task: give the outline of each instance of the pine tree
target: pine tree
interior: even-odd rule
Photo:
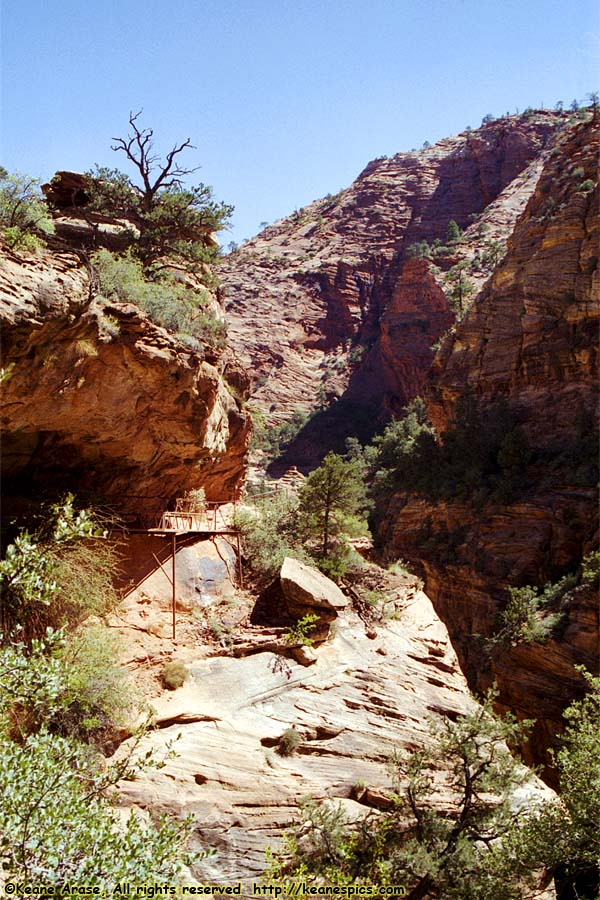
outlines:
[[[321,545],[321,553],[324,558],[329,556],[331,538],[342,531],[344,517],[357,515],[364,511],[366,504],[365,486],[362,477],[360,464],[356,460],[346,461],[340,456],[331,452],[325,458],[321,466],[310,474],[303,486],[300,496],[300,508],[306,519],[307,532],[318,539]]]

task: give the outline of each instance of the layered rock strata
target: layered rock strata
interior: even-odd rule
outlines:
[[[344,400],[348,434],[364,408],[372,429],[379,419],[400,408],[420,390],[434,355],[431,347],[454,320],[440,285],[443,275],[416,260],[406,263],[408,247],[420,241],[444,240],[451,218],[466,230],[466,243],[443,262],[446,267],[457,263],[498,239],[505,239],[535,186],[544,153],[548,151],[565,118],[557,114],[539,113],[529,118],[511,117],[446,140],[418,153],[407,153],[372,161],[348,189],[310,205],[281,222],[273,224],[224,260],[222,276],[232,346],[256,374],[253,399],[270,423],[282,422],[297,410],[306,412]],[[310,454],[301,449],[287,461],[304,467]],[[481,280],[490,273],[484,266],[474,280]],[[321,426],[309,437],[318,444]]]
[[[121,514],[150,524],[175,496],[181,496],[186,490],[203,486],[209,499],[232,499],[241,487],[250,426],[249,418],[231,392],[217,367],[151,321],[137,307],[94,299],[87,270],[76,254],[48,252],[33,258],[6,252],[0,260],[0,314],[2,321],[2,365],[11,369],[2,386],[2,471],[4,492],[38,497],[70,489],[103,500]],[[232,381],[236,381],[236,364],[232,358],[220,364]],[[238,384],[248,387],[244,372],[239,371]]]
[[[507,603],[507,587],[528,584],[539,585],[576,570],[583,556],[597,545],[597,493],[589,477],[589,461],[579,457],[598,427],[598,322],[600,298],[598,255],[600,232],[597,167],[600,144],[597,124],[591,123],[576,128],[546,163],[536,189],[508,244],[508,254],[461,323],[443,344],[429,375],[426,392],[431,417],[441,433],[453,420],[459,399],[468,391],[482,410],[502,401],[508,404],[532,454],[517,494],[511,502],[435,501],[400,491],[391,501],[381,531],[391,551],[422,564],[428,592],[447,626],[469,680],[480,688],[496,677],[500,688],[499,703],[537,721],[529,751],[536,762],[547,760],[546,751],[561,729],[561,709],[584,688],[576,663],[597,670],[599,640],[597,595],[583,587],[572,599],[561,628],[548,643],[505,647],[486,659],[481,641],[493,632],[499,610]],[[444,535],[444,547],[430,538]]]
[[[194,872],[199,881],[231,883],[258,877],[265,871],[265,847],[279,845],[286,828],[299,818],[298,802],[304,795],[341,802],[351,814],[367,814],[373,796],[383,796],[390,785],[386,762],[393,750],[419,748],[427,738],[427,716],[461,715],[474,707],[445,630],[422,591],[402,589],[398,603],[399,617],[369,632],[355,613],[343,610],[336,620],[335,635],[316,649],[316,662],[309,667],[292,662],[269,650],[239,657],[202,658],[201,648],[188,649],[186,659],[191,676],[180,690],[153,700],[158,730],[145,737],[141,752],[150,747],[161,757],[168,743],[181,734],[174,746],[177,754],[161,769],[151,769],[121,786],[121,804],[194,817],[193,845],[197,848],[215,848],[218,855],[199,864]],[[293,727],[301,741],[293,756],[276,752],[283,734]],[[370,790],[360,792],[362,803],[353,799],[356,785],[366,785]],[[247,639],[251,631],[244,629],[241,636]]]

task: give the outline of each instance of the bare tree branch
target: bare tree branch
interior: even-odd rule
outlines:
[[[112,150],[123,152],[139,173],[143,184],[143,189],[132,186],[140,191],[142,196],[142,208],[147,212],[151,212],[156,203],[158,190],[181,186],[183,177],[195,173],[200,167],[186,168],[180,165],[176,158],[182,152],[187,149],[196,149],[189,138],[179,144],[175,144],[167,154],[164,162],[160,161],[160,156],[154,153],[153,137],[154,133],[152,128],[140,128],[137,121],[144,110],[140,110],[136,113],[130,112],[129,123],[134,132],[126,137],[113,137]],[[158,170],[158,176],[154,176]]]

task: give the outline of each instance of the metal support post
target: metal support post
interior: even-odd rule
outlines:
[[[175,532],[172,536],[172,639],[175,640],[176,636],[176,536]]]

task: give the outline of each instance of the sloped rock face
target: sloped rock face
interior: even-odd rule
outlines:
[[[239,402],[233,397],[216,367],[152,322],[133,305],[108,304],[92,298],[88,273],[75,255],[47,253],[36,259],[3,254],[0,264],[0,314],[2,318],[3,366],[15,364],[2,387],[2,487],[7,494],[43,495],[62,490],[82,492],[110,503],[118,512],[151,524],[174,496],[180,496],[185,490],[204,486],[209,499],[226,499],[235,496],[242,482],[250,423]]]
[[[336,613],[345,608],[349,602],[337,585],[321,572],[290,557],[285,557],[280,574],[280,581],[283,593],[289,605],[302,611],[318,609]]]
[[[394,409],[402,407],[420,392],[428,369],[433,359],[432,346],[454,321],[454,315],[448,308],[446,297],[430,272],[430,265],[425,259],[410,259],[405,264],[394,288],[390,302],[382,314],[380,325],[379,350],[382,370],[393,397],[387,404]]]
[[[281,422],[297,410],[308,411],[343,399],[349,434],[358,427],[352,420],[352,407],[367,407],[372,429],[382,412],[400,407],[420,389],[433,357],[432,346],[453,321],[453,314],[427,265],[410,260],[404,269],[407,248],[416,241],[444,239],[449,219],[467,229],[471,216],[485,216],[486,239],[507,235],[538,179],[540,158],[564,122],[558,114],[542,113],[529,119],[507,119],[441,142],[428,150],[372,161],[346,191],[314,203],[285,220],[270,226],[224,261],[222,275],[231,342],[255,374],[254,399],[271,423]],[[302,453],[287,462],[303,465]]]
[[[579,127],[548,162],[518,228],[509,241],[509,255],[498,269],[455,335],[447,340],[438,354],[429,379],[428,401],[434,423],[442,431],[452,418],[456,400],[468,388],[486,403],[507,395],[520,410],[523,426],[532,442],[540,445],[573,429],[579,403],[591,404],[598,372],[597,337],[600,274],[598,264],[599,229],[597,171],[599,143],[598,128],[588,125]],[[577,188],[589,179],[595,183],[595,189],[582,191]]]
[[[160,758],[167,742],[182,734],[175,746],[176,758],[167,758],[164,768],[147,771],[120,787],[122,805],[193,816],[195,847],[213,847],[218,856],[198,864],[194,874],[200,881],[230,883],[255,878],[265,871],[265,847],[278,845],[286,828],[298,819],[298,801],[304,796],[341,801],[348,811],[363,815],[369,811],[369,797],[390,788],[387,759],[394,750],[415,748],[427,741],[427,716],[458,715],[474,708],[446,633],[425,595],[413,589],[405,595],[400,620],[384,624],[369,639],[363,622],[351,611],[342,611],[336,622],[335,636],[316,650],[317,662],[308,668],[266,651],[242,658],[196,658],[188,663],[190,677],[182,689],[153,701],[157,722],[165,726],[145,737],[141,753],[150,745]],[[302,741],[293,756],[283,756],[275,751],[281,737],[288,728],[294,728]],[[361,804],[352,798],[359,781],[369,786]]]
[[[589,124],[578,127],[546,164],[536,190],[509,243],[508,255],[454,333],[445,341],[430,373],[426,393],[431,416],[442,433],[453,419],[458,400],[468,390],[484,409],[502,400],[507,401],[533,453],[517,498],[508,503],[431,502],[423,497],[399,493],[389,505],[381,531],[394,553],[423,563],[428,593],[449,630],[463,667],[472,684],[482,687],[496,677],[500,688],[499,703],[537,721],[529,752],[536,762],[547,761],[546,750],[561,729],[561,710],[582,688],[582,679],[573,666],[579,663],[597,671],[598,601],[592,590],[582,588],[571,601],[562,630],[549,643],[504,648],[490,658],[482,650],[481,636],[489,636],[510,585],[542,584],[574,569],[597,542],[597,490],[582,473],[581,447],[597,429],[599,276],[598,251],[600,233],[597,167],[599,144],[598,126]]]

